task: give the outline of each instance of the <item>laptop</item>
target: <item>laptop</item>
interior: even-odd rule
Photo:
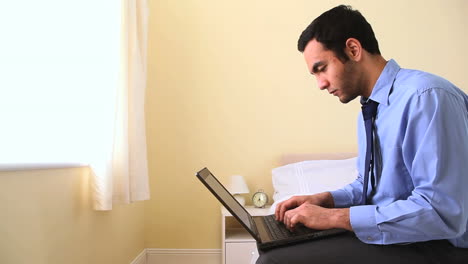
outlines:
[[[262,250],[267,250],[273,248],[287,245],[326,237],[346,232],[346,230],[342,229],[314,230],[306,227],[302,225],[297,227],[293,232],[289,231],[283,223],[275,220],[275,215],[259,216],[251,216],[248,212],[226,189],[206,167],[196,174],[198,178],[212,193],[223,205],[241,224],[252,236],[257,242],[258,247]]]

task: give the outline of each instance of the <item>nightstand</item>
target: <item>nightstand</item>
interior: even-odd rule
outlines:
[[[221,208],[222,214],[222,264],[250,264],[253,256],[257,254],[257,248],[256,241],[252,237],[231,214],[228,210],[223,207]],[[245,206],[246,210],[253,216],[257,216],[268,215],[270,207],[261,208],[257,208],[250,206]]]

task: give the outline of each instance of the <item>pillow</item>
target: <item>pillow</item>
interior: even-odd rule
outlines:
[[[341,188],[354,181],[357,177],[358,173],[356,169],[356,157],[352,158],[339,160],[311,160],[294,163],[279,167],[272,170],[272,178],[274,190],[273,198],[274,202],[269,212],[274,212],[277,204],[282,201],[286,200],[295,195],[301,195],[318,193],[326,191],[332,191]]]

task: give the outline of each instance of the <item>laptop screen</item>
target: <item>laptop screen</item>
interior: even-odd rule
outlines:
[[[212,174],[207,168],[202,169],[197,175],[213,193],[225,206],[228,210],[231,209],[236,216],[243,222],[243,224],[251,230],[256,230],[256,228],[253,228],[250,221],[250,216],[248,213],[226,189]]]

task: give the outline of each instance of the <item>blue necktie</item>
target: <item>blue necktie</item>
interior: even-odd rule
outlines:
[[[377,112],[378,103],[369,99],[369,100],[365,101],[365,99],[361,97],[362,108],[362,112],[365,125],[367,143],[366,141],[366,152],[365,161],[364,174],[363,193],[361,203],[363,205],[367,204],[367,194],[369,178],[369,172],[371,173],[371,177],[374,178],[374,172],[373,168],[374,164],[373,137],[373,126],[374,122]]]

